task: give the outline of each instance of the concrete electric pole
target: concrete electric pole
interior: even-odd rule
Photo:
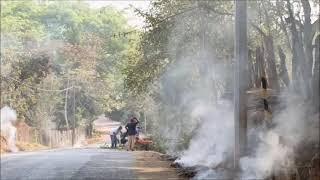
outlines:
[[[247,134],[246,135],[247,128],[247,121],[246,94],[248,75],[246,70],[247,66],[248,57],[247,34],[247,0],[235,0],[236,13],[235,14],[235,54],[234,73],[235,71],[234,78],[234,112],[235,134],[234,161],[234,166],[236,170],[238,167],[240,157],[245,153],[246,148]]]

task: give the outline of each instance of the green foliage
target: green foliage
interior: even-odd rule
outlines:
[[[226,74],[224,70],[231,71],[233,65],[234,43],[234,2],[221,0],[213,1],[199,1],[153,0],[148,12],[135,11],[146,20],[145,31],[141,32],[130,27],[124,14],[110,7],[92,9],[82,1],[61,1],[45,3],[38,3],[34,1],[1,1],[1,107],[8,105],[17,110],[20,120],[26,121],[30,125],[40,128],[53,128],[63,129],[78,126],[92,127],[92,122],[99,115],[103,113],[119,121],[125,122],[129,116],[142,114],[140,118],[148,117],[147,129],[155,141],[155,148],[162,151],[169,149],[172,142],[167,135],[175,132],[176,150],[180,151],[187,147],[197,125],[188,123],[185,119],[191,118],[188,102],[200,97],[192,97],[185,102],[185,96],[190,92],[211,89],[203,95],[213,103],[217,102],[217,98],[232,88],[232,73]],[[248,6],[248,28],[250,53],[264,44],[264,35],[272,38],[275,47],[281,46],[287,57],[285,64],[290,65],[294,62],[291,59],[294,53],[288,7],[285,1],[267,2],[249,1]],[[294,0],[296,4],[294,16],[301,43],[304,38],[303,10],[300,1]],[[120,37],[115,37],[116,33],[137,31],[137,34],[126,34]],[[250,63],[256,63],[255,57],[251,56]],[[275,60],[278,65],[279,59],[276,52]],[[215,77],[205,77],[211,72]],[[311,1],[315,5],[319,5],[319,1]],[[294,71],[289,67],[289,72]],[[301,47],[313,47],[309,45]]]
[[[44,26],[41,24],[39,15],[41,14],[42,8],[34,3],[33,1],[7,1],[1,4],[1,35],[7,37],[7,36],[20,39],[20,41],[25,40],[37,40],[41,39],[44,35]]]
[[[1,67],[2,71],[1,78],[1,107],[8,104],[18,112],[19,120],[25,121],[30,125],[40,128],[56,128],[60,129],[71,128],[75,119],[75,126],[87,126],[100,114],[122,108],[125,103],[125,95],[122,70],[126,63],[129,51],[129,40],[137,37],[127,37],[113,38],[114,33],[130,31],[134,30],[127,23],[126,17],[120,12],[110,7],[106,7],[99,9],[92,9],[86,4],[82,2],[61,1],[45,3],[38,3],[34,1],[2,1],[1,6]],[[67,116],[69,127],[65,126]]]
[[[204,54],[200,48],[202,43],[203,35],[206,36],[205,42],[206,46],[205,51],[213,51],[221,61],[230,61],[230,55],[233,51],[232,41],[233,39],[232,24],[232,17],[228,14],[232,9],[232,2],[206,1],[202,4],[194,1],[182,1],[158,0],[152,2],[151,9],[147,12],[136,11],[146,19],[148,31],[142,34],[140,43],[135,46],[137,50],[129,58],[129,65],[125,71],[126,77],[126,85],[133,93],[138,94],[146,91],[148,86],[162,75],[170,64],[176,61],[176,59],[186,58],[191,56]]]
[[[18,54],[13,55],[8,52],[3,52],[2,57],[2,62],[1,67],[5,69],[2,75],[1,92],[2,98],[1,105],[7,104],[16,109],[21,110],[21,112],[18,112],[20,116],[20,120],[28,120],[30,125],[34,123],[32,119],[33,111],[39,99],[38,92],[35,86],[40,84],[41,81],[46,77],[49,72],[49,57],[48,57],[40,52],[25,52]],[[19,113],[25,112],[26,113],[23,115]]]

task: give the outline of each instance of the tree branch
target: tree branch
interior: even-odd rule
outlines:
[[[212,8],[213,7],[207,6],[206,7],[202,7],[209,10],[215,13],[220,15],[224,15],[233,16],[234,14],[233,13],[223,12],[217,10]]]
[[[264,31],[252,22],[250,22],[250,25],[256,29],[259,33],[265,37],[267,36],[265,32],[262,32]]]

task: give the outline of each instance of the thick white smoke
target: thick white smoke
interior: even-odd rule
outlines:
[[[280,97],[280,106],[274,109],[271,121],[267,116],[258,126],[248,126],[248,143],[249,155],[245,156],[240,159],[240,171],[237,177],[243,179],[264,179],[280,172],[288,172],[292,171],[295,165],[296,150],[307,144],[313,144],[319,142],[319,126],[318,119],[309,112],[311,106],[300,97],[290,91],[284,91]],[[230,174],[228,174],[228,170],[232,169],[234,142],[234,122],[232,102],[224,102],[219,105],[213,105],[209,103],[202,103],[194,104],[191,113],[194,118],[200,118],[199,127],[190,142],[188,149],[182,153],[180,158],[175,162],[185,166],[204,166],[209,168],[199,171],[195,179],[216,178],[230,178]],[[197,94],[197,91],[192,92]]]
[[[250,148],[252,153],[248,156],[241,158],[240,165],[242,171],[240,176],[243,178],[266,178],[281,171],[281,172],[292,170],[294,163],[294,157],[297,155],[296,150],[301,146],[319,142],[319,126],[317,118],[310,116],[312,113],[308,114],[309,105],[303,101],[303,99],[291,92],[285,91],[281,100],[285,107],[285,108],[274,114],[272,120],[273,126],[268,128],[252,129],[250,130],[249,136],[254,136],[258,137],[258,143],[254,146]]]
[[[177,162],[185,166],[193,166],[198,165],[210,167],[216,167],[218,166],[231,156],[230,151],[233,147],[233,135],[234,137],[233,128],[234,123],[233,118],[233,111],[230,102],[222,102],[221,106],[211,106],[207,104],[199,105],[193,110],[198,112],[195,113],[202,119],[201,124],[192,140],[191,140],[189,148],[184,152],[182,156]]]
[[[214,48],[214,43],[209,47],[200,48],[195,52],[190,49],[183,49],[179,46],[190,47],[195,47],[199,40],[197,36],[190,38],[187,31],[189,21],[181,17],[176,20],[168,45],[168,53],[176,49],[171,58],[175,60],[169,67],[160,80],[158,92],[160,101],[166,102],[154,105],[159,108],[158,112],[153,116],[149,114],[159,124],[157,129],[164,139],[183,139],[184,134],[191,134],[191,140],[186,150],[176,153],[181,156],[176,162],[186,166],[204,166],[208,167],[201,170],[195,178],[200,179],[221,179],[230,178],[228,173],[229,165],[233,166],[234,136],[234,118],[232,102],[221,101],[221,96],[226,90],[234,89],[227,86],[227,77],[233,74],[233,70],[225,65],[231,65],[230,58],[218,59],[222,53],[218,46]],[[281,93],[281,107],[274,109],[271,122],[266,120],[257,127],[248,127],[248,143],[250,151],[248,156],[241,158],[240,163],[241,171],[237,178],[246,179],[264,179],[278,171],[291,169],[294,165],[295,150],[304,142],[308,141],[319,142],[319,124],[316,118],[309,118],[308,113],[309,106],[300,97],[289,91]],[[222,38],[216,41],[220,44],[224,40],[228,40],[225,44],[224,51],[234,40],[232,22],[210,26],[205,29],[206,34],[216,33]],[[165,142],[169,150],[168,152],[173,154],[179,150],[175,142]],[[204,16],[200,12],[198,18],[196,22]],[[187,13],[189,18],[196,15]],[[227,50],[226,54],[233,54]],[[219,29],[223,34],[219,35]]]
[[[215,85],[220,83],[224,86],[225,73],[218,72],[218,70],[228,72],[226,66],[219,64],[213,65],[213,61],[200,59],[196,56],[183,59],[179,59],[170,66],[160,80],[159,84],[159,89],[154,90],[159,93],[159,98],[162,102],[159,105],[152,101],[150,107],[160,108],[159,112],[154,111],[147,114],[148,117],[154,121],[156,127],[158,132],[167,148],[167,153],[177,155],[182,153],[186,156],[182,161],[187,164],[195,164],[201,161],[207,156],[215,153],[209,152],[211,148],[219,143],[226,145],[224,147],[216,146],[216,154],[223,154],[230,145],[232,137],[233,117],[231,102],[216,97],[220,90],[212,89]],[[204,152],[193,160],[189,157],[197,148],[201,148]],[[190,137],[192,137],[190,151],[184,151],[188,142]],[[214,163],[213,161],[208,159],[208,162],[201,162],[209,164]],[[208,69],[204,72],[200,72],[203,67]]]
[[[159,85],[154,90],[159,103],[153,102],[152,104],[159,110],[147,113],[148,119],[153,119],[156,124],[153,131],[158,131],[161,140],[163,140],[168,153],[181,156],[177,162],[185,166],[196,166],[215,167],[226,166],[228,160],[233,157],[234,131],[233,111],[232,100],[223,97],[227,90],[232,90],[232,80],[233,72],[230,57],[216,53],[220,47],[214,48],[216,42],[209,42],[210,38],[204,39],[202,35],[205,33],[214,36],[224,37],[221,41],[227,44],[223,49],[232,52],[232,43],[228,44],[233,39],[233,31],[231,18],[230,23],[222,24],[209,23],[204,20],[200,23],[198,19],[205,19],[206,12],[195,12],[188,12],[180,17],[176,17],[175,24],[170,36],[167,49],[170,54],[172,62],[167,68],[163,75],[159,80]],[[224,176],[220,172],[213,170],[207,170],[200,173],[198,178],[200,179],[213,174]],[[190,28],[190,23],[198,28],[193,30],[196,35],[190,36],[190,32],[185,30]],[[197,23],[202,24],[200,29]]]
[[[13,125],[17,119],[17,116],[15,110],[7,106],[6,106],[1,109],[1,135],[5,137],[6,138],[9,149],[13,152],[17,152],[18,150],[15,143],[16,143],[16,129]]]
[[[250,156],[241,158],[240,162],[240,166],[242,171],[240,176],[242,178],[259,179],[263,179],[268,177],[274,172],[282,170],[286,168],[287,170],[292,164],[292,159],[289,157],[292,157],[293,153],[292,149],[287,146],[281,144],[279,135],[272,130],[264,133],[262,132],[259,133],[259,138],[261,142],[260,142],[256,148],[256,152]]]
[[[216,24],[205,20],[207,16],[206,12],[200,11],[196,12],[187,12],[181,17],[176,17],[175,24],[170,36],[168,46],[168,52],[176,51],[170,59],[174,59],[160,80],[160,87],[158,91],[160,95],[160,100],[165,101],[165,106],[161,105],[159,116],[164,116],[159,118],[159,130],[165,139],[176,139],[182,141],[187,134],[190,139],[187,147],[179,148],[176,141],[166,143],[168,149],[167,153],[181,156],[176,162],[184,166],[199,166],[217,168],[232,165],[233,150],[234,140],[234,124],[232,99],[223,98],[227,90],[233,90],[232,83],[233,72],[230,58],[221,54],[217,54],[219,47],[214,48],[216,42],[209,42],[209,39],[202,39],[204,33],[220,37],[225,37],[218,43],[226,43],[224,50],[232,52],[233,26],[231,18],[230,23],[222,24]],[[208,177],[223,178],[225,172],[222,170],[217,171],[213,169],[205,169],[199,172],[197,178],[202,179]],[[201,28],[195,23],[196,30],[199,34],[190,38],[190,32],[185,30],[190,28],[190,24],[195,22],[200,23]],[[190,18],[195,18],[191,23]],[[198,21],[202,18],[202,22]]]

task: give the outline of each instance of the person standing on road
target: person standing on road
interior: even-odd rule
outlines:
[[[111,141],[111,148],[117,148],[117,142],[119,141],[117,137],[120,132],[121,134],[122,126],[120,126],[117,128],[112,130],[111,133],[110,137]]]
[[[134,118],[131,118],[129,123],[127,123],[127,125],[125,127],[127,130],[128,135],[129,139],[128,137],[128,142],[127,151],[130,151],[128,150],[134,151],[135,139],[136,133],[137,133],[136,131],[136,127],[139,122],[136,117],[132,117]]]

